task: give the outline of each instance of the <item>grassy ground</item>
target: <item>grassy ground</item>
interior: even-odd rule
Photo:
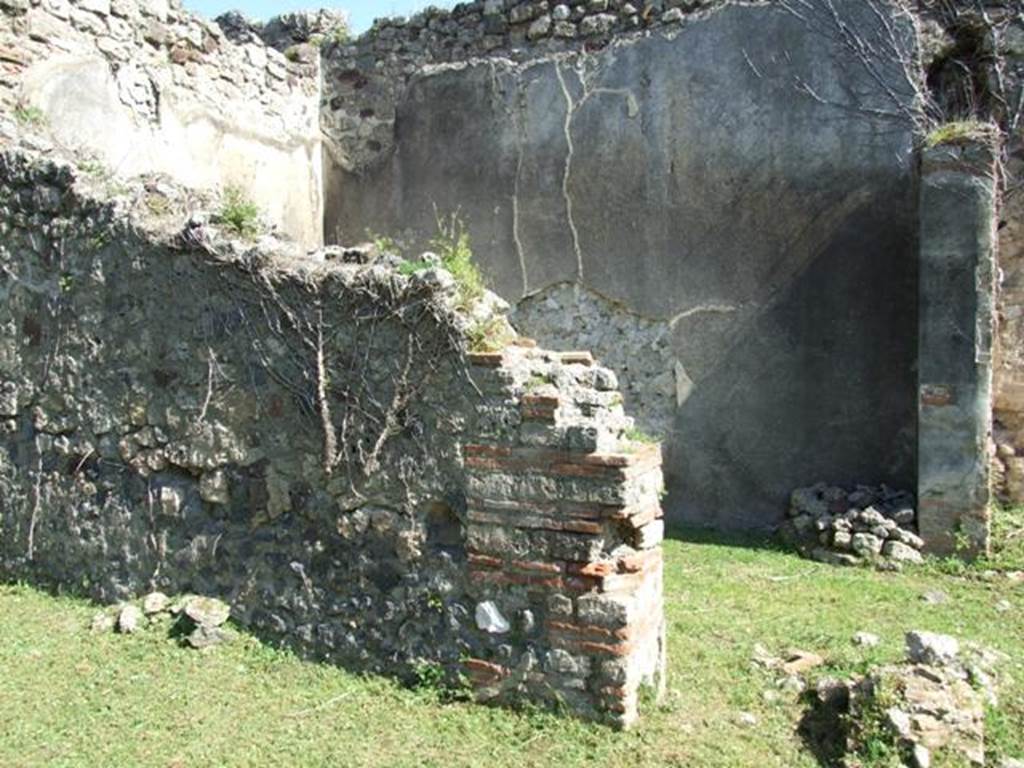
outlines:
[[[795,694],[777,693],[771,676],[751,666],[752,647],[759,642],[775,653],[793,646],[822,653],[829,662],[822,675],[857,670],[867,663],[900,658],[904,630],[926,629],[980,642],[1008,654],[1000,709],[989,718],[990,754],[1024,758],[1024,587],[1004,577],[982,578],[978,568],[964,573],[940,564],[898,575],[821,566],[754,542],[724,543],[682,532],[667,544],[666,595],[670,645],[669,693],[664,704],[648,709],[642,726],[626,735],[537,712],[510,712],[463,704],[441,704],[433,692],[405,690],[385,679],[356,677],[338,669],[304,662],[246,637],[204,655],[179,647],[155,630],[135,636],[93,635],[86,629],[96,608],[82,601],[51,597],[22,586],[0,586],[0,766],[446,766],[709,766],[818,766],[796,729],[803,710]],[[859,629],[881,635],[883,643],[870,651],[854,646],[849,639]],[[1004,547],[996,565],[1010,567],[1024,560],[1015,547]],[[945,603],[931,604],[921,596],[936,589],[946,594]],[[743,712],[755,715],[757,724],[744,724]]]

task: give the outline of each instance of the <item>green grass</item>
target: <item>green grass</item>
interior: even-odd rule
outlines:
[[[92,635],[86,630],[96,607],[79,600],[51,597],[24,586],[0,586],[0,765],[11,768],[26,766],[488,766],[634,766],[809,767],[819,765],[796,732],[803,709],[794,693],[769,702],[764,692],[776,690],[770,675],[751,666],[752,647],[759,642],[775,653],[793,646],[823,654],[828,662],[819,674],[841,674],[902,657],[902,634],[911,628],[936,631],[983,643],[1009,655],[1000,707],[990,718],[989,750],[994,759],[1024,756],[1024,595],[1006,579],[963,578],[924,568],[893,575],[865,569],[838,569],[806,561],[755,540],[724,542],[703,534],[687,532],[666,544],[666,610],[669,629],[669,691],[663,704],[649,707],[639,728],[627,734],[538,712],[514,712],[462,703],[442,703],[431,686],[411,691],[383,678],[359,677],[329,666],[305,662],[246,637],[205,654],[183,649],[156,629],[136,636]],[[859,629],[881,636],[878,648],[856,648],[849,639]],[[928,590],[943,590],[950,598],[938,606],[920,599]],[[742,725],[739,714],[754,714],[757,725]],[[1012,609],[1001,613],[995,605],[1009,599]]]
[[[997,504],[992,507],[990,554],[969,565],[959,558],[933,559],[929,561],[928,567],[942,574],[969,577],[978,575],[988,571],[1024,571],[1024,507],[1005,507]]]

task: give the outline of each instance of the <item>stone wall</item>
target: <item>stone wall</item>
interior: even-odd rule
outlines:
[[[499,293],[514,304],[518,326],[547,345],[592,349],[616,368],[629,408],[647,430],[666,435],[667,511],[675,520],[727,528],[769,528],[781,522],[790,490],[824,479],[844,485],[867,482],[913,487],[916,459],[917,204],[914,149],[917,95],[903,63],[916,56],[913,30],[905,18],[876,15],[877,3],[844,3],[838,23],[817,0],[796,13],[790,4],[717,4],[682,15],[674,4],[576,3],[473,3],[399,23],[383,23],[353,45],[327,48],[324,66],[324,126],[333,159],[325,170],[327,237],[362,238],[368,230],[419,242],[433,234],[435,214],[459,210],[480,252],[484,270]],[[843,35],[851,32],[870,52],[865,59]],[[571,24],[575,36],[557,36],[558,23]]]
[[[550,1],[479,0],[457,4],[450,10],[431,7],[410,17],[377,18],[369,31],[353,41],[329,45],[325,51],[323,103],[323,126],[333,161],[347,171],[359,171],[386,157],[394,143],[395,108],[411,77],[425,67],[486,58],[522,61],[570,51],[596,51],[617,40],[639,33],[662,30],[671,31],[700,10],[721,4],[721,0],[648,0],[628,3],[621,0],[568,0],[562,3]]]
[[[365,253],[329,249],[311,254],[269,237],[255,244],[231,239],[181,195],[160,206],[151,205],[152,178],[124,182],[127,190],[113,202],[96,202],[97,182],[81,169],[10,147],[0,155],[0,569],[4,578],[26,579],[116,602],[153,590],[215,596],[227,600],[238,623],[338,663],[409,675],[430,666],[452,681],[465,674],[480,699],[560,702],[576,713],[622,726],[635,721],[640,685],[658,686],[662,671],[660,456],[657,446],[631,442],[614,374],[584,353],[548,353],[523,340],[499,352],[466,354],[466,334],[480,308],[467,315],[452,277],[441,269],[399,270],[392,259],[366,263]]]
[[[4,112],[49,125],[57,142],[93,154],[99,166],[113,176],[158,171],[191,188],[241,187],[259,204],[271,221],[305,245],[322,244],[322,153],[319,132],[319,76],[317,59],[296,62],[258,40],[235,45],[218,25],[182,10],[177,0],[4,0],[0,5],[0,106]]]

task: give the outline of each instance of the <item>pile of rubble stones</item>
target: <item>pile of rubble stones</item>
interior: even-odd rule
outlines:
[[[915,768],[930,768],[933,762],[944,765],[985,765],[985,708],[998,706],[997,667],[1008,658],[993,650],[970,644],[963,646],[953,637],[914,630],[905,635],[906,661],[874,668],[864,677],[843,681],[824,678],[817,683],[818,702],[845,710],[847,765],[861,765],[871,747],[870,741],[881,738],[892,744],[903,759],[903,764]],[[1011,759],[1001,765],[1013,766],[1017,762]]]
[[[924,543],[916,531],[915,499],[912,493],[892,489],[884,485],[876,487],[859,485],[851,491],[821,482],[809,487],[798,489],[792,492],[787,518],[781,529],[784,539],[793,544],[807,557],[824,562],[842,565],[856,565],[868,562],[887,564],[920,563],[923,559],[921,553]]]

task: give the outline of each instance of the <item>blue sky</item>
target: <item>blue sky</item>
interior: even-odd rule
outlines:
[[[353,28],[356,33],[364,32],[376,17],[402,15],[409,15],[429,5],[440,7],[449,7],[454,3],[441,0],[345,0],[333,3],[327,0],[318,3],[314,0],[183,0],[186,8],[212,18],[227,10],[239,10],[252,18],[263,19],[288,11],[320,7],[339,8],[349,12]]]

